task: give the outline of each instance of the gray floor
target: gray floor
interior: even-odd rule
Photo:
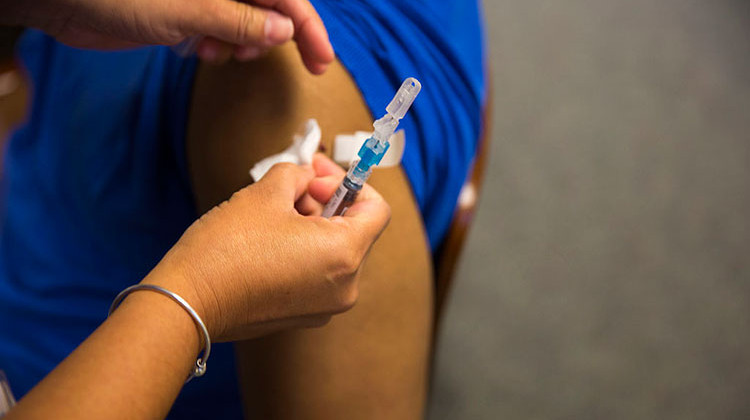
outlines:
[[[743,0],[568,0],[489,0],[485,3],[495,87],[494,139],[482,203],[456,281],[440,343],[437,369],[429,419],[519,419],[600,418],[613,419],[750,418],[750,2]]]

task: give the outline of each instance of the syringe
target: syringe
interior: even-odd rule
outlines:
[[[389,140],[399,123],[406,113],[421,89],[421,84],[417,79],[409,77],[405,80],[386,109],[387,114],[373,123],[374,131],[373,135],[365,141],[358,153],[360,159],[353,161],[344,179],[323,210],[322,216],[326,218],[344,214],[353,203],[372,171],[372,167],[379,163],[387,151],[390,145]]]

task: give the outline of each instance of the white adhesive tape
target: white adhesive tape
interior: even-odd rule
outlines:
[[[313,155],[318,149],[321,138],[321,130],[316,119],[309,119],[304,124],[300,132],[294,135],[293,144],[280,153],[269,156],[256,163],[249,172],[254,181],[259,181],[274,164],[282,162],[288,162],[303,165],[312,163]],[[353,134],[347,134],[337,135],[334,140],[333,160],[346,168],[358,156],[357,154],[363,143],[373,134],[370,132],[357,131]],[[389,140],[390,146],[378,167],[388,167],[400,165],[405,145],[405,137],[404,130],[397,130]]]
[[[269,156],[256,163],[249,172],[255,182],[259,181],[275,163],[286,162],[302,165],[311,164],[314,153],[318,150],[321,137],[321,131],[316,119],[309,119],[304,124],[301,130],[301,133],[295,134],[292,145],[280,153]]]
[[[333,157],[334,161],[343,166],[347,166],[354,160],[358,158],[358,152],[365,140],[372,136],[372,132],[366,132],[358,131],[352,134],[337,135],[334,140],[334,150]],[[382,160],[377,167],[387,167],[396,166],[400,164],[403,155],[405,144],[405,137],[404,130],[398,130],[393,134],[389,140],[390,146]]]

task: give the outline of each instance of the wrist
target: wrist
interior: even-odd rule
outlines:
[[[119,314],[124,317],[137,318],[139,324],[148,323],[151,328],[155,328],[172,337],[182,343],[181,347],[188,350],[189,361],[195,355],[199,353],[203,347],[203,338],[189,314],[176,303],[166,296],[146,290],[129,293],[111,315]]]
[[[140,284],[149,284],[161,287],[179,296],[187,302],[197,314],[206,327],[212,340],[221,335],[221,328],[217,321],[215,295],[209,290],[199,290],[194,283],[185,276],[181,274],[181,270],[170,267],[165,267],[166,263],[162,262],[157,265],[144,279]],[[172,305],[180,309],[189,317],[186,311],[179,307],[181,306],[172,300]],[[171,300],[165,296],[161,296],[167,301]],[[202,336],[200,341],[203,342]]]

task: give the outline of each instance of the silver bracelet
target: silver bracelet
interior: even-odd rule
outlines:
[[[203,355],[196,360],[195,366],[185,382],[189,382],[192,378],[202,376],[206,371],[206,363],[209,357],[211,349],[211,343],[208,331],[204,323],[195,310],[191,307],[187,301],[175,293],[159,286],[147,284],[138,284],[129,287],[120,292],[116,297],[110,307],[108,315],[111,315],[126,296],[135,291],[142,290],[148,290],[160,293],[172,299],[185,309],[202,332],[204,337],[205,345],[203,351]]]

